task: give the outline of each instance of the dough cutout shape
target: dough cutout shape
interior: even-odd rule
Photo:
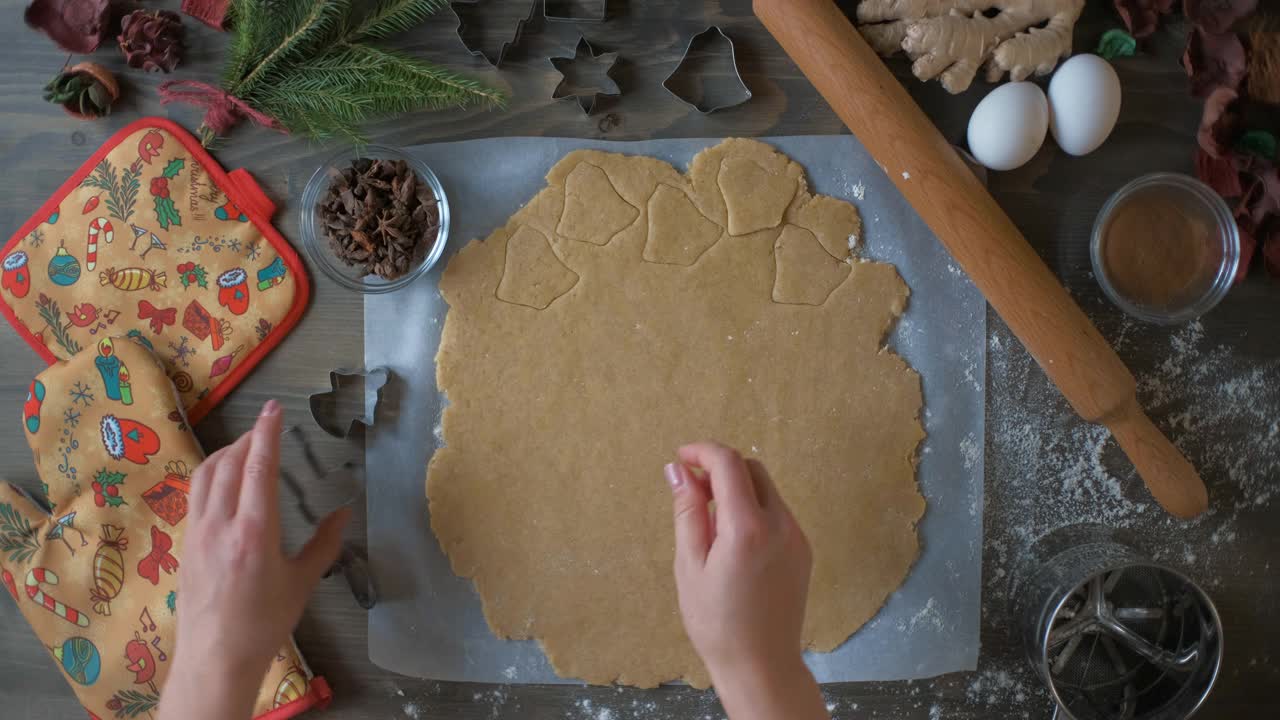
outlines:
[[[737,236],[777,226],[796,193],[797,186],[796,177],[770,170],[751,159],[740,157],[728,157],[722,163],[718,179],[728,212],[728,229],[731,234]]]
[[[558,673],[598,684],[617,683],[647,687],[679,679],[704,688],[710,680],[681,626],[672,571],[674,548],[670,500],[661,472],[680,443],[715,437],[764,461],[813,546],[814,566],[803,638],[806,648],[830,652],[870,619],[905,578],[919,552],[916,524],[926,507],[914,477],[922,401],[920,378],[882,342],[905,306],[909,291],[892,265],[853,259],[829,255],[822,240],[848,236],[858,217],[845,202],[814,201],[799,165],[761,142],[733,139],[706,150],[693,159],[686,175],[653,158],[588,151],[571,152],[547,173],[547,186],[486,239],[470,241],[450,259],[439,286],[449,306],[437,361],[437,383],[448,398],[443,419],[444,445],[429,463],[426,484],[432,527],[456,574],[473,580],[492,631],[501,638],[538,640]],[[688,259],[682,248],[701,246],[710,234],[693,218],[688,242],[662,239],[660,233],[680,230],[651,215],[652,199],[664,186],[683,193],[702,216],[721,229],[719,237],[688,266],[645,260],[653,224],[659,232],[652,257]],[[783,260],[793,244],[820,266],[782,263],[817,285],[834,283],[833,261],[844,275],[819,305],[775,302],[776,247],[785,235]],[[560,232],[585,216],[570,189],[601,174],[620,201],[587,232]],[[761,198],[758,207],[782,208],[748,217],[734,190],[758,181],[756,168],[768,169],[782,198]],[[549,301],[567,283],[545,250],[549,247],[557,263],[578,277],[571,290]],[[728,224],[737,212],[739,226],[758,228],[736,236]],[[605,245],[580,240],[611,234]]]
[[[545,309],[556,299],[568,292],[578,281],[578,275],[565,266],[555,254],[545,235],[530,227],[521,225],[507,242],[504,271],[496,293],[499,300],[538,309]]]
[[[775,302],[791,304],[822,305],[850,273],[850,266],[830,255],[819,242],[814,233],[794,225],[786,225],[775,242],[776,274],[772,296]]]
[[[608,176],[602,169],[589,163],[580,163],[570,174],[565,183],[565,206],[556,232],[564,237],[597,245],[607,244],[617,233],[632,223],[640,213],[635,206],[629,204],[617,193]]]
[[[725,230],[702,214],[684,192],[669,185],[659,184],[648,204],[648,232],[643,258],[650,262],[688,266],[693,265],[702,254],[719,240]]]

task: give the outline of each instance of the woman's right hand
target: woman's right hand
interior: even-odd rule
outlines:
[[[744,459],[736,450],[708,441],[679,448],[678,460],[664,469],[673,494],[676,545],[675,572],[680,608],[687,634],[708,669],[728,715],[735,720],[775,718],[824,719],[828,717],[820,691],[801,658],[801,637],[812,559],[806,538],[761,463]]]

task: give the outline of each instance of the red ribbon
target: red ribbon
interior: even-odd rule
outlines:
[[[151,529],[152,548],[149,554],[140,561],[137,568],[138,574],[157,586],[159,582],[159,573],[161,569],[170,574],[179,567],[178,561],[169,551],[173,545],[172,538],[166,533],[153,525]]]
[[[158,309],[146,300],[140,300],[138,316],[140,320],[150,320],[150,326],[153,332],[157,334],[161,333],[164,327],[174,325],[176,321],[176,308]]]
[[[206,112],[202,123],[219,136],[225,134],[243,118],[247,118],[259,125],[283,132],[288,132],[279,122],[270,116],[256,110],[247,103],[222,89],[202,82],[191,80],[173,80],[162,83],[159,87],[162,105],[177,101],[189,103],[205,108]]]

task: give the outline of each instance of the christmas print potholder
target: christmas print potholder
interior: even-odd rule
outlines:
[[[198,422],[293,328],[305,308],[310,289],[305,271],[293,249],[269,223],[275,207],[244,169],[226,173],[185,130],[164,118],[143,118],[113,136],[31,217],[4,247],[0,285],[0,310],[46,362],[65,360],[107,336],[127,335],[150,347],[161,358],[192,422]]]
[[[190,476],[204,457],[180,407],[165,368],[149,350],[125,337],[101,338],[81,353],[42,372],[31,385],[21,418],[52,513],[48,513],[10,484],[0,482],[0,579],[43,644],[84,707],[96,718],[153,718],[174,651],[176,618],[183,606],[176,589],[181,560]],[[314,677],[292,642],[279,650],[263,682],[255,704],[254,717],[282,720],[328,701],[331,695],[323,678]]]

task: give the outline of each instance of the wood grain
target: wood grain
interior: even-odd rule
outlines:
[[[897,187],[1084,419],[1125,428],[1143,428],[1140,442],[1121,442],[1158,502],[1176,516],[1190,519],[1209,507],[1205,486],[1189,462],[1147,419],[1136,403],[1136,379],[977,177],[831,0],[754,0],[756,14],[877,161]]]
[[[442,13],[396,43],[405,51],[510,89],[513,102],[506,112],[414,113],[371,127],[376,142],[400,146],[487,136],[538,135],[618,139],[843,133],[844,125],[752,15],[749,0],[613,2],[611,20],[600,27],[534,21],[499,72],[470,57],[457,39],[451,14]],[[1158,171],[1189,172],[1201,104],[1187,95],[1185,75],[1178,65],[1186,28],[1175,21],[1143,43],[1142,54],[1119,65],[1125,100],[1113,139],[1089,157],[1069,158],[1047,145],[1026,167],[991,176],[990,192],[1129,365],[1141,375],[1164,362],[1165,330],[1133,327],[1102,297],[1090,274],[1087,238],[1094,217],[1108,195],[1137,174]],[[1021,449],[1002,433],[993,409],[1037,395],[1049,382],[994,314],[988,321],[993,342],[1007,349],[1015,373],[988,381],[983,629],[980,671],[915,682],[842,684],[823,688],[838,718],[985,720],[996,718],[1049,719],[1052,705],[1029,672],[1006,618],[1007,569],[1027,521],[1010,510],[1014,498],[1035,491],[1054,503],[1056,478],[1027,478]],[[611,707],[614,720],[676,720],[724,717],[713,693],[672,686],[650,691],[572,686],[493,686],[443,683],[395,676],[368,661],[366,618],[339,579],[322,581],[295,636],[313,668],[327,677],[337,693],[331,709],[306,717],[351,719],[586,720]],[[190,108],[159,105],[154,87],[165,77],[127,70],[109,42],[92,58],[122,73],[125,97],[111,116],[97,123],[78,123],[39,99],[41,87],[67,58],[48,39],[22,26],[20,0],[6,0],[0,32],[0,199],[0,227],[12,231],[110,134],[142,114],[166,115],[194,130],[200,115]],[[1280,533],[1272,506],[1249,504],[1229,477],[1205,476],[1214,493],[1213,511],[1192,527],[1151,520],[1135,524],[1158,546],[1183,548],[1190,538],[1207,538],[1230,516],[1234,543],[1195,542],[1196,568],[1216,567],[1210,589],[1226,623],[1226,659],[1217,688],[1199,717],[1274,717],[1280,702],[1271,689],[1280,679],[1274,648],[1280,645],[1280,579],[1268,564],[1280,555]],[[205,449],[214,450],[249,428],[260,403],[273,396],[285,403],[286,421],[304,425],[325,467],[361,458],[362,438],[341,442],[324,437],[308,417],[306,396],[326,388],[328,369],[361,363],[362,317],[359,300],[325,280],[311,267],[317,293],[298,329],[196,429]],[[10,601],[0,596],[0,715],[7,720],[48,720],[84,717],[63,677]],[[297,203],[303,184],[321,160],[341,149],[244,126],[214,151],[224,168],[249,168],[280,207],[275,223],[287,238],[298,240]],[[692,35],[716,23],[734,39],[753,100],[732,110],[703,117],[670,98],[660,86]],[[1280,356],[1280,337],[1272,331],[1280,289],[1255,275],[1204,320],[1206,340],[1261,364]],[[572,103],[549,100],[559,78],[544,58],[571,52],[581,31],[601,51],[619,51],[622,94],[588,118]],[[949,141],[962,140],[969,113],[990,87],[980,82],[959,97],[914,79],[901,59],[889,62],[894,75]],[[30,380],[43,367],[6,325],[0,328],[0,418],[15,418]],[[216,82],[227,37],[187,21],[187,60],[173,76]],[[0,420],[0,475],[29,489],[39,489],[20,422]],[[1077,50],[1091,48],[1103,31],[1120,25],[1109,2],[1091,2],[1074,35]],[[1068,437],[1085,427],[1064,405],[1045,409],[1041,426],[1047,435]],[[344,488],[323,484],[308,489],[321,509],[346,499]],[[303,540],[308,527],[286,502],[284,524],[291,545]],[[1243,448],[1264,429],[1240,425],[1221,432]],[[508,26],[518,14],[504,3],[493,10],[494,23]],[[1147,502],[1144,491],[1115,468],[1133,502]],[[1176,416],[1154,418],[1166,433],[1176,425]],[[147,3],[178,10],[178,0]],[[364,538],[362,519],[349,537]]]

